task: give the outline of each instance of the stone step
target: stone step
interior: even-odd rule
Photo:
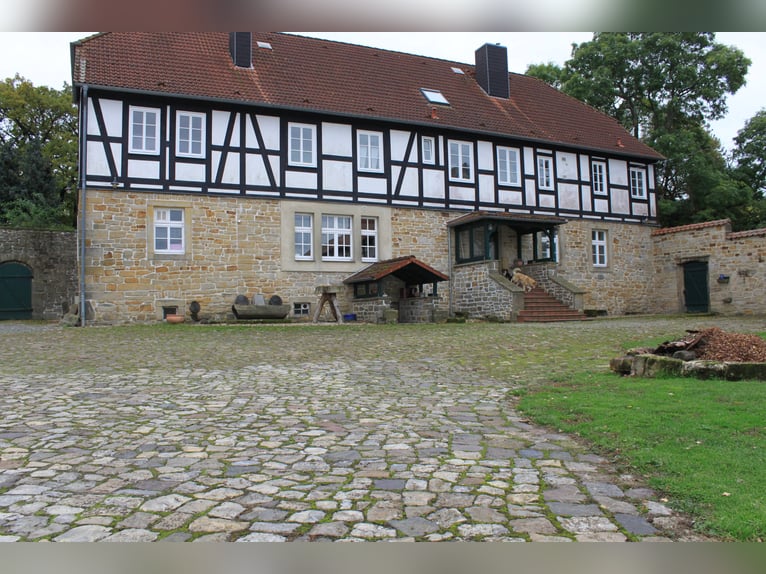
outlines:
[[[517,319],[518,322],[548,322],[565,321],[586,320],[587,318],[582,312],[572,309],[556,299],[539,287],[536,287],[525,295],[525,309],[519,312]]]

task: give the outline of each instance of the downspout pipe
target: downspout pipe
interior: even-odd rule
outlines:
[[[80,299],[79,309],[80,315],[80,324],[83,328],[86,324],[86,259],[86,196],[87,174],[87,139],[88,105],[88,85],[83,85],[80,90],[80,103],[79,107],[80,115],[79,151],[80,155],[79,167],[80,171],[80,220],[78,225],[80,238],[80,279],[79,283]]]
[[[447,237],[448,243],[448,258],[449,280],[449,287],[448,312],[450,317],[454,317],[453,304],[454,276],[453,269],[452,244],[452,230],[449,226],[447,229],[448,233]]]

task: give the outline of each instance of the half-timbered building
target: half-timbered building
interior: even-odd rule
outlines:
[[[508,71],[506,48],[488,44],[478,48],[472,65],[280,33],[104,33],[72,43],[72,80],[80,115],[81,216],[79,222],[82,300],[96,322],[150,321],[194,307],[196,317],[226,317],[237,296],[277,298],[290,305],[292,318],[313,317],[320,287],[335,289],[341,310],[372,320],[419,298],[418,318],[461,312],[473,317],[522,318],[530,296],[507,280],[503,272],[518,265],[549,294],[573,308],[616,314],[645,310],[650,298],[650,235],[656,215],[654,164],[662,157],[625,131],[616,121],[536,79]],[[377,282],[346,281],[370,266],[411,257],[407,265]]]

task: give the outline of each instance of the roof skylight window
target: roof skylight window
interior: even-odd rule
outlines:
[[[421,88],[421,91],[425,98],[431,103],[436,104],[449,105],[449,102],[443,94],[439,90],[435,90],[431,89]]]
[[[271,50],[272,49],[272,45],[268,42],[262,41],[257,41],[257,43],[258,47]]]
[[[451,69],[455,74],[459,74],[464,75],[464,71],[460,68],[456,67],[452,67]]]

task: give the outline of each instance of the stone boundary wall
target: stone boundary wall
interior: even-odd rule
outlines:
[[[692,261],[707,261],[710,312],[726,315],[751,314],[766,314],[766,229],[732,233],[730,221],[726,219],[716,221],[656,230],[653,234],[654,294],[650,311],[656,313],[671,313],[684,312],[684,287],[683,264]]]
[[[51,320],[60,319],[73,303],[78,287],[77,240],[75,231],[55,231],[0,228],[0,263],[11,261],[21,263],[29,267],[32,272],[32,318],[40,320]]]

